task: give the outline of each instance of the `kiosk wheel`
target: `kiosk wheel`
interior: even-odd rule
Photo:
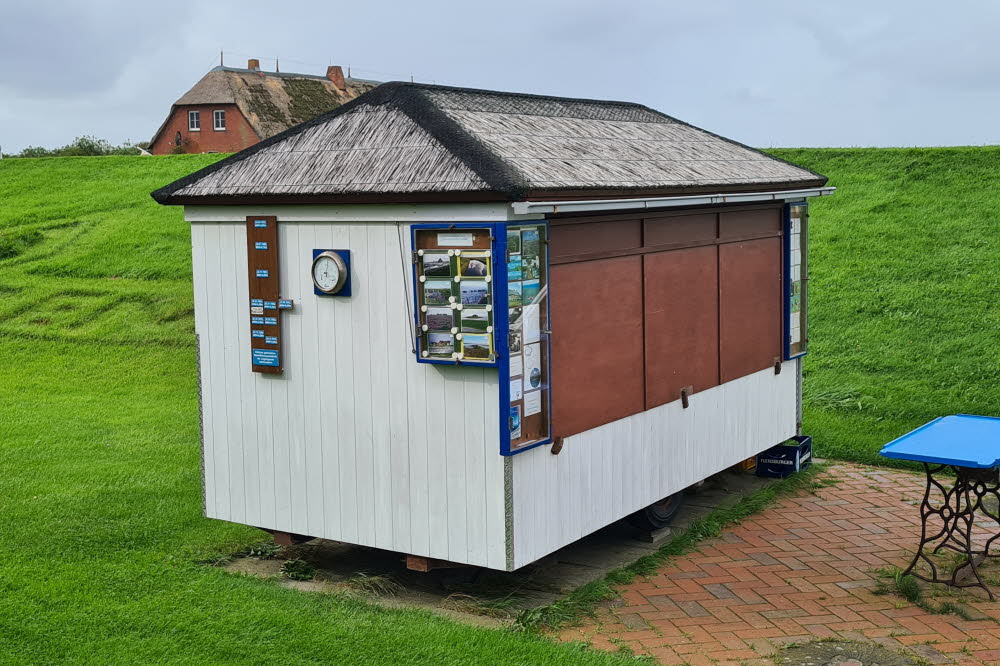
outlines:
[[[642,530],[653,531],[661,529],[668,526],[676,516],[684,502],[684,491],[679,491],[630,515],[625,519],[632,525]]]

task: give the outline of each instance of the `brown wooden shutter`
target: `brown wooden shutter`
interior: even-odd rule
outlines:
[[[695,393],[717,385],[719,377],[718,334],[718,293],[717,246],[713,245],[645,255],[644,269],[645,309],[646,402],[647,409],[679,399],[681,389],[690,385]]]
[[[780,237],[775,237],[719,245],[720,335],[720,366],[721,382],[727,382],[772,366],[776,359],[782,356],[781,298],[782,246]]]
[[[642,258],[637,255],[624,257],[552,266],[551,294],[553,405],[552,423],[555,436],[567,436],[644,411]]]

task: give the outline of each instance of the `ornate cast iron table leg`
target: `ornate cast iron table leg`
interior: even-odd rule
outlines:
[[[957,587],[979,587],[985,590],[991,601],[995,597],[980,577],[976,564],[976,556],[997,557],[989,553],[990,547],[1000,536],[1000,532],[990,538],[981,552],[973,548],[972,535],[976,512],[982,513],[1000,525],[1000,508],[990,510],[984,503],[984,497],[996,498],[1000,507],[1000,482],[997,468],[979,469],[941,465],[932,466],[924,462],[927,483],[920,509],[922,526],[920,542],[916,554],[903,575],[911,574],[915,577],[928,582],[946,584]],[[951,550],[965,556],[965,561],[954,569],[950,578],[941,578],[935,563],[927,554],[927,548],[936,543],[930,553],[935,554],[944,549]],[[949,467],[955,474],[955,482],[949,489],[933,476]],[[915,572],[915,567],[922,559],[930,568],[932,576],[928,577]],[[960,573],[968,567],[976,582],[960,583]],[[936,505],[930,501],[933,488],[940,492],[941,502]],[[929,525],[930,520],[940,521],[940,529]]]

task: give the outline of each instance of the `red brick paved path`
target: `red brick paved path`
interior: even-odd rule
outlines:
[[[838,463],[823,475],[839,482],[781,500],[770,508],[726,530],[720,537],[702,543],[697,552],[678,558],[647,579],[639,579],[621,588],[623,605],[601,609],[592,624],[560,632],[560,639],[590,642],[595,647],[614,650],[625,644],[639,654],[652,655],[665,664],[770,664],[770,656],[784,645],[831,637],[876,642],[894,650],[905,649],[932,663],[1000,664],[1000,624],[989,619],[970,621],[956,615],[930,614],[895,595],[876,595],[876,568],[908,565],[919,536],[918,502],[923,492],[923,476]],[[976,592],[953,596],[945,590],[938,599],[961,601],[978,616],[1000,618],[1000,603],[983,602]],[[992,563],[985,572],[996,577],[998,566]]]

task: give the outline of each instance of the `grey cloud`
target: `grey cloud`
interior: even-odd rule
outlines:
[[[29,144],[55,145],[87,132],[115,141],[149,138],[171,103],[217,62],[219,48],[244,55],[226,57],[229,64],[243,64],[247,56],[282,57],[282,69],[320,73],[328,62],[353,66],[353,74],[383,80],[415,78],[439,83],[562,95],[638,101],[708,129],[757,145],[929,145],[995,142],[994,110],[1000,97],[1000,57],[993,36],[1000,21],[1000,6],[975,0],[808,3],[788,0],[703,0],[697,3],[655,0],[509,0],[503,4],[453,0],[345,2],[310,0],[276,5],[272,0],[226,0],[180,5],[138,1],[29,2],[0,0],[0,141],[9,152]]]

